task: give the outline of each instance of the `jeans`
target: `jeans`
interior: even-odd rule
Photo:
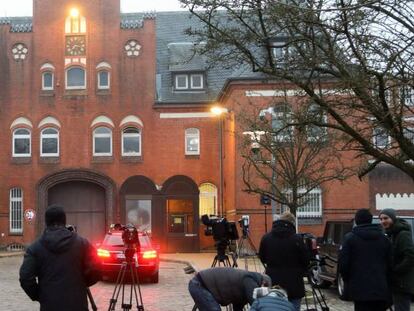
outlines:
[[[402,293],[398,293],[394,292],[393,294],[394,310],[395,311],[410,311],[411,295],[412,294]]]
[[[300,311],[301,305],[301,298],[297,299],[289,299],[289,300],[293,305],[295,309],[295,310]]]
[[[198,277],[194,277],[190,280],[188,288],[191,295],[196,305],[200,311],[221,311],[221,307],[220,306],[209,291],[205,288],[204,288],[200,282],[197,278]]]

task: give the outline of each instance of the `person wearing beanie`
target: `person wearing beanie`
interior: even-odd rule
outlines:
[[[392,275],[391,283],[394,306],[394,311],[410,311],[410,306],[411,298],[414,293],[414,248],[411,231],[412,229],[410,225],[403,219],[398,218],[395,210],[389,208],[381,211],[379,215],[380,222],[391,241],[393,258]]]
[[[355,225],[351,232],[347,233],[342,244],[339,255],[338,270],[345,283],[345,298],[354,301],[354,307],[355,311],[385,311],[391,304],[391,290],[389,284],[389,279],[391,272],[392,251],[390,242],[383,232],[381,226],[377,224],[372,224],[372,220],[373,216],[368,209],[361,209],[356,212],[354,219]]]
[[[303,240],[300,236],[296,234],[296,230],[295,226],[296,222],[294,215],[289,212],[281,214],[279,219],[273,222],[272,231],[264,235],[261,240],[259,250],[259,255],[260,259],[266,266],[266,273],[271,277],[273,285],[278,285],[287,291],[289,301],[293,304],[296,310],[300,311],[301,299],[305,295],[305,291],[303,278],[306,273],[310,260],[310,254],[307,250]]]
[[[22,288],[31,299],[40,302],[40,311],[59,311],[88,310],[87,287],[93,285],[101,278],[99,264],[94,260],[96,251],[88,241],[66,228],[66,215],[62,206],[52,205],[47,208],[45,215],[46,228],[40,238],[27,248],[20,270],[20,283]]]

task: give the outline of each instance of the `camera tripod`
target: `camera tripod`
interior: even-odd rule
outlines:
[[[108,311],[114,311],[118,300],[119,295],[122,289],[122,299],[121,303],[122,311],[126,311],[131,310],[133,301],[133,296],[137,307],[137,311],[144,311],[144,309],[140,285],[139,281],[139,277],[136,268],[137,266],[133,258],[136,251],[132,245],[128,245],[124,252],[125,256],[125,260],[122,264],[121,268],[118,274],[116,283],[108,309]],[[125,292],[126,278],[125,278],[128,272],[131,280],[129,295],[129,302],[126,298]]]
[[[238,267],[237,263],[237,259],[234,253],[230,253],[231,256],[233,261],[233,264],[231,264],[228,254],[226,254],[226,250],[229,245],[229,241],[225,240],[217,242],[216,246],[216,250],[217,252],[213,260],[211,267],[219,267],[222,265],[225,267]]]
[[[244,258],[244,270],[249,271],[249,261],[253,261],[254,270],[250,270],[253,271],[262,273],[264,271],[265,267],[257,257],[257,251],[250,237],[248,227],[243,227],[242,231],[242,235],[240,243],[238,245],[236,253],[236,258]]]

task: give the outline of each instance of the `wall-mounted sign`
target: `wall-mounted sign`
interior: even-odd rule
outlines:
[[[24,217],[26,221],[30,221],[34,220],[34,219],[36,215],[35,211],[32,209],[27,209],[26,211],[25,209]]]

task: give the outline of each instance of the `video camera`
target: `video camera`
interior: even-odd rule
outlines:
[[[77,228],[76,226],[71,224],[68,224],[64,227],[66,227],[66,229],[72,232],[76,232],[75,233],[77,232]]]
[[[242,230],[242,233],[244,238],[248,236],[249,231],[250,219],[249,215],[242,215],[242,216],[238,221],[239,225]]]
[[[213,215],[207,216],[209,215],[202,215],[201,219],[202,223],[206,226],[205,233],[206,236],[213,236],[213,238],[216,242],[223,241],[238,240],[239,236],[235,222],[229,222],[226,218],[220,217]]]
[[[114,230],[122,231],[122,239],[125,245],[128,247],[135,245],[136,249],[140,247],[139,237],[137,228],[133,225],[131,224],[124,225],[120,224],[112,224],[110,228]]]

